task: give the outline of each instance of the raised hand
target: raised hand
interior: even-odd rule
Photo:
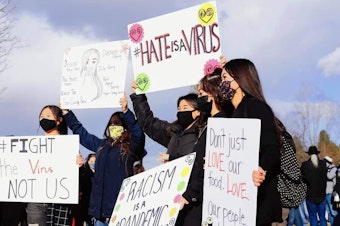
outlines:
[[[227,62],[227,60],[225,56],[221,55],[220,58],[220,64],[223,69],[224,66]]]
[[[127,112],[128,108],[128,103],[125,91],[123,97],[120,98],[119,103],[121,105],[123,113]]]
[[[133,93],[136,93],[136,89],[138,88],[136,81],[134,80],[131,85],[131,89]]]

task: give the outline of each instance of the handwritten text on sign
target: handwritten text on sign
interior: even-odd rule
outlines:
[[[195,153],[193,153],[182,157],[128,178],[123,181],[120,192],[113,211],[110,221],[110,226],[123,226],[132,225],[136,226],[147,225],[175,225],[179,209],[179,201],[182,194],[186,189],[194,161],[195,157]]]
[[[97,108],[120,107],[119,103],[119,99],[123,96],[125,85],[129,48],[127,40],[123,41],[107,42],[89,45],[73,47],[65,51],[64,55],[61,82],[61,104],[63,108]]]
[[[76,157],[79,152],[79,138],[75,135],[62,135],[58,136],[40,136],[0,137],[0,201],[27,202],[62,203],[78,203],[78,187],[79,169],[76,163]]]
[[[197,83],[202,76],[213,72],[216,67],[219,67],[219,57],[221,54],[221,44],[217,14],[217,10],[215,2],[209,2],[175,12],[128,25],[128,28],[133,66],[134,76],[138,87],[137,91],[143,93],[156,91],[192,85]],[[196,65],[194,68],[188,65]]]
[[[203,214],[203,223],[213,223],[213,225],[219,225],[223,226],[232,225],[255,225],[256,215],[256,211],[257,189],[254,185],[252,179],[252,171],[258,168],[259,142],[260,138],[260,120],[256,119],[236,119],[214,118],[209,118],[207,132],[206,155],[204,185]]]

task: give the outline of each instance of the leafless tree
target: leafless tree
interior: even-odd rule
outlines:
[[[16,48],[19,41],[17,37],[12,34],[12,30],[16,21],[14,17],[13,16],[13,11],[15,8],[10,4],[12,0],[4,0],[0,2],[0,73],[1,73],[8,68],[8,57],[15,48]],[[4,90],[6,88],[0,88],[0,95]]]
[[[303,84],[297,96],[295,104],[295,111],[293,115],[294,120],[294,133],[299,139],[301,141],[301,145],[306,148],[310,145],[318,145],[319,134],[321,130],[324,130],[331,134],[337,134],[335,130],[339,127],[339,106],[334,102],[329,101],[325,101],[325,97],[321,93],[316,87],[309,84]],[[332,139],[336,139],[339,137],[335,137]]]

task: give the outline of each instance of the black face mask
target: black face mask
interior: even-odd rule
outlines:
[[[40,120],[40,125],[45,132],[49,131],[57,127],[57,122],[55,120],[51,120],[43,118],[43,119]]]
[[[186,129],[194,120],[192,116],[192,113],[194,110],[190,111],[187,111],[177,112],[177,116],[178,122],[183,128],[184,129]]]
[[[197,105],[198,111],[199,109],[202,113],[203,112],[210,114],[211,113],[212,105],[212,101],[208,102],[208,95],[207,95],[205,96],[198,97],[197,102],[198,107]]]

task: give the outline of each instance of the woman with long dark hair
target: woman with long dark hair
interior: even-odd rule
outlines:
[[[186,191],[183,193],[180,201],[181,205],[181,210],[179,214],[184,220],[182,225],[187,226],[195,225],[196,226],[201,225],[202,219],[203,186],[204,176],[204,162],[206,147],[206,139],[207,133],[206,129],[208,117],[226,117],[230,116],[233,110],[230,104],[226,105],[224,100],[220,97],[220,85],[221,81],[220,70],[216,69],[214,73],[205,76],[199,81],[197,89],[198,93],[198,109],[201,113],[199,120],[199,125],[200,131],[196,142],[192,150],[196,152],[196,156],[192,171]]]
[[[259,168],[253,171],[253,180],[255,185],[258,186],[257,207],[257,211],[256,226],[269,226],[273,222],[282,222],[282,207],[279,194],[277,188],[277,176],[280,170],[280,145],[281,141],[279,135],[283,127],[278,126],[278,122],[271,108],[267,102],[264,96],[259,76],[255,66],[249,59],[235,59],[229,61],[224,64],[222,72],[221,94],[225,100],[230,101],[233,105],[235,109],[232,116],[234,118],[256,118],[261,120],[261,130],[259,154]]]
[[[26,210],[27,212],[27,221],[28,225],[37,225],[41,226],[50,225],[62,225],[66,226],[71,225],[72,221],[71,210],[70,206],[63,204],[58,204],[50,203],[52,204],[38,203],[28,203]],[[48,136],[61,135],[67,135],[67,126],[64,119],[62,114],[62,110],[57,106],[53,105],[48,105],[43,107],[39,115],[39,120],[40,126],[44,131],[44,135]]]
[[[79,135],[81,145],[96,153],[96,160],[93,185],[92,186],[89,209],[89,214],[95,218],[95,226],[107,226],[110,218],[123,180],[133,174],[133,163],[138,160],[142,159],[144,155],[145,136],[138,124],[133,113],[128,109],[126,95],[119,100],[123,110],[112,114],[104,130],[104,138],[100,138],[88,132],[78,120],[72,111],[64,110],[64,117],[68,126],[74,133]]]

